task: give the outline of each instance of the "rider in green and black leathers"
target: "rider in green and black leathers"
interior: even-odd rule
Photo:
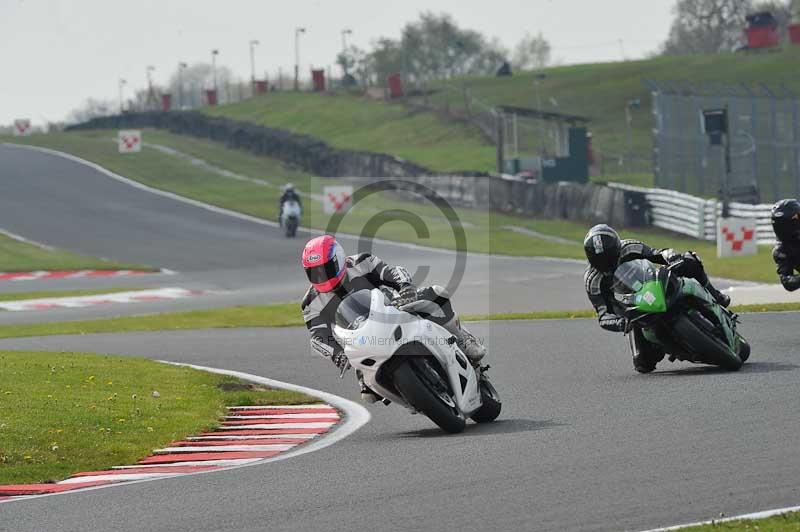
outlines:
[[[613,293],[613,274],[618,264],[637,259],[646,259],[656,264],[667,265],[682,261],[676,272],[679,276],[695,278],[709,292],[720,305],[727,307],[730,303],[730,298],[716,289],[710,282],[699,257],[692,251],[681,254],[670,248],[654,249],[640,241],[627,239],[621,241],[616,231],[607,225],[601,224],[591,228],[584,240],[584,249],[589,263],[584,277],[587,294],[598,315],[600,326],[608,331],[621,332],[626,330],[626,318],[615,313]],[[664,356],[663,349],[647,341],[639,329],[634,327],[633,331],[635,356],[633,360],[635,369],[640,372],[651,372]]]
[[[773,250],[773,259],[777,266],[777,272],[784,288],[789,291],[794,291],[800,288],[800,275],[796,275],[796,271],[800,271],[800,202],[795,199],[784,199],[774,205],[771,212],[771,219],[774,232],[778,241]]]

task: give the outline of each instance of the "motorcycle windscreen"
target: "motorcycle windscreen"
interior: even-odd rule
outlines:
[[[628,307],[634,307],[638,310],[648,313],[666,312],[666,300],[663,287],[657,279],[657,269],[651,262],[644,259],[638,259],[623,263],[617,267],[614,273],[613,288],[615,299]]]
[[[369,318],[371,303],[371,290],[364,289],[348,294],[338,306],[335,316],[335,324],[346,329],[353,330],[357,329]]]

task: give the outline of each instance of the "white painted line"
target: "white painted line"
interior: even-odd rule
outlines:
[[[161,361],[168,364],[192,368],[213,373],[237,377],[241,379],[274,388],[279,388],[307,394],[335,407],[346,414],[336,428],[317,438],[293,449],[270,458],[199,461],[191,461],[166,464],[118,466],[111,469],[146,469],[154,467],[185,466],[219,466],[228,469],[264,464],[289,459],[320,450],[341,441],[355,432],[369,421],[371,416],[368,410],[357,403],[323,391],[241,372],[173,362]],[[135,483],[156,481],[160,478],[152,478],[83,488],[59,493],[19,497],[4,500],[0,503],[9,503],[20,500],[28,500],[33,498],[46,497],[99,489],[106,489]],[[184,475],[198,475],[220,471],[216,469],[211,471],[201,471],[188,473]],[[298,427],[299,424],[287,424],[291,427]],[[268,428],[276,428],[273,424]]]
[[[226,430],[243,430],[266,429],[321,429],[330,427],[337,424],[335,422],[312,422],[308,423],[288,423],[266,424],[238,425],[229,425],[223,424],[222,426]]]
[[[195,452],[228,452],[259,451],[286,451],[297,445],[295,444],[275,444],[253,445],[240,445],[233,444],[229,445],[197,446],[189,446],[171,447],[153,450],[154,454],[171,454]]]
[[[17,241],[34,246],[47,251],[54,251],[56,248],[40,242],[29,239],[17,234],[11,232],[0,227],[0,234]]]
[[[251,406],[246,406],[228,407],[228,409],[232,411],[247,410],[258,410],[281,409],[296,409],[300,410],[305,409],[318,409],[327,408],[334,412],[336,410],[325,404],[321,403],[319,404],[289,405],[273,405]]]
[[[235,415],[227,416],[223,419],[230,420],[261,419],[321,419],[338,418],[339,416],[334,413],[300,413],[296,414],[275,414],[253,415]]]
[[[651,529],[641,532],[661,532],[677,530],[692,527],[741,520],[752,520],[763,519],[786,513],[795,512],[800,511],[800,506],[789,507],[769,510],[710,520],[671,526],[660,528]]]
[[[185,473],[122,473],[118,474],[94,475],[70,478],[56,483],[59,484],[70,484],[86,482],[103,481],[112,481],[114,482],[140,480],[181,476],[185,475]]]
[[[204,436],[190,437],[184,438],[188,441],[220,441],[255,440],[285,439],[303,439],[310,440],[317,436],[317,434],[270,434],[266,435],[241,435],[219,436]]]
[[[187,461],[171,463],[150,464],[140,465],[115,466],[111,469],[144,469],[160,467],[204,466],[220,466],[228,468],[238,466],[251,464],[265,460],[258,458],[248,458],[246,459],[227,459],[217,460],[195,461]],[[194,473],[183,473],[186,474],[198,474],[205,473],[205,471],[201,471]]]
[[[166,287],[157,289],[120,292],[105,294],[96,294],[87,296],[65,297],[57,297],[0,302],[0,308],[9,311],[25,311],[40,310],[45,307],[81,308],[109,302],[114,303],[134,303],[147,301],[180,299],[199,295],[197,291],[173,287]]]

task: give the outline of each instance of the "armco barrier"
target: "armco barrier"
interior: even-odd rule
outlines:
[[[649,206],[650,221],[651,225],[679,233],[710,241],[716,241],[716,220],[722,213],[722,205],[720,201],[712,199],[704,199],[676,191],[661,189],[652,189],[612,183],[610,188],[640,192],[644,194]],[[752,218],[757,220],[757,240],[759,244],[773,244],[775,239],[770,220],[771,205],[767,204],[753,205],[733,202],[729,206],[729,216],[739,218]]]

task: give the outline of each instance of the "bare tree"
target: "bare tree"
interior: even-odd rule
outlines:
[[[70,112],[66,122],[71,123],[81,123],[97,117],[108,116],[112,115],[118,112],[119,104],[111,101],[105,101],[89,98],[81,106]]]
[[[520,40],[514,49],[512,63],[516,69],[525,70],[531,70],[540,69],[548,65],[550,61],[551,51],[551,46],[540,31],[537,35],[526,34],[524,38]]]
[[[753,10],[751,0],[678,0],[673,10],[675,15],[668,38],[663,47],[664,54],[712,53],[732,50],[741,44],[746,15]]]
[[[214,88],[214,73],[211,63],[196,63],[182,69],[178,67],[170,77],[168,84],[168,90],[172,95],[174,101],[182,106],[191,107],[197,107],[204,104],[202,90]],[[225,93],[225,88],[234,81],[231,71],[228,67],[217,65],[216,70],[217,84],[220,93],[219,98]]]

